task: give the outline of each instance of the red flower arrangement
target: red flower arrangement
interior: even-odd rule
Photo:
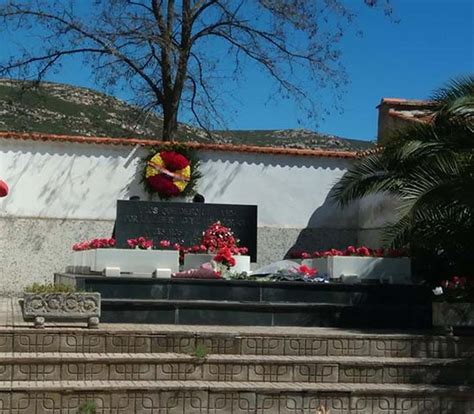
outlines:
[[[296,267],[297,272],[304,275],[305,276],[310,277],[314,277],[317,273],[317,269],[315,268],[311,268],[305,265],[302,265],[297,268]]]
[[[311,254],[304,251],[293,252],[289,254],[291,258],[299,259],[320,258],[338,256],[347,256],[370,257],[383,257],[396,258],[408,256],[408,251],[405,249],[385,249],[381,248],[375,249],[371,249],[365,246],[358,247],[348,246],[345,250],[332,249],[321,251],[316,251]]]
[[[218,250],[218,251],[216,255],[213,259],[215,262],[220,263],[228,268],[236,265],[236,261],[234,257],[232,255],[231,249],[227,247],[223,247]]]
[[[71,247],[75,251],[81,251],[102,248],[111,248],[115,247],[116,243],[115,238],[98,238],[76,243]]]
[[[210,225],[206,231],[203,234],[200,244],[197,249],[198,251],[203,252],[203,248],[210,253],[214,253],[224,247],[229,248],[232,255],[247,254],[249,249],[245,247],[238,247],[239,240],[236,239],[230,228],[223,226],[219,221]],[[196,250],[196,246],[192,246],[190,250]]]
[[[179,243],[172,243],[168,240],[161,240],[158,244],[160,249],[170,249],[179,250],[180,262],[182,265],[184,262],[184,256],[189,253],[206,253],[213,254],[218,258],[217,262],[222,259],[225,261],[227,256],[240,255],[244,255],[248,253],[248,248],[238,246],[238,242],[230,228],[224,226],[219,222],[215,222],[209,226],[207,230],[203,234],[200,243],[189,247],[183,246]],[[225,250],[221,251],[226,253],[219,254],[219,250],[225,248]],[[236,260],[232,258],[232,260],[227,260],[228,264]]]
[[[145,173],[145,177],[150,187],[162,197],[167,198],[175,197],[179,195],[183,192],[191,178],[191,171],[190,162],[183,154],[173,151],[162,151],[157,153],[147,161],[147,165]]]
[[[201,176],[199,169],[199,162],[194,150],[180,144],[170,144],[168,143],[152,148],[151,152],[143,161],[143,181],[145,185],[145,189],[152,194],[158,194],[160,198],[167,199],[179,196],[191,195],[195,193],[195,188],[197,181]]]
[[[135,249],[135,248],[142,249],[152,249],[153,247],[153,240],[149,239],[144,238],[146,237],[139,237],[139,238],[127,240],[127,243],[130,248]]]

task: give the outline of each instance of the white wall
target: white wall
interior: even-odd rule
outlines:
[[[8,139],[0,139],[0,177],[10,185],[10,196],[0,199],[0,294],[17,294],[26,286],[34,282],[52,281],[53,273],[63,271],[70,262],[71,247],[74,242],[95,237],[109,237],[112,231],[117,199],[128,199],[132,194],[146,199],[137,169],[140,159],[145,156],[147,150],[137,147]],[[257,204],[259,209],[258,252],[258,265],[263,265],[282,259],[289,251],[340,248],[363,241],[375,248],[378,234],[379,218],[385,215],[384,210],[374,210],[372,204],[364,201],[360,212],[358,204],[342,211],[331,202],[329,195],[332,187],[345,172],[351,160],[332,158],[208,151],[199,153],[203,176],[197,187],[209,203]]]
[[[0,139],[0,177],[10,185],[10,195],[0,200],[0,217],[22,217],[99,220],[113,220],[115,216],[115,204],[117,199],[127,199],[131,195],[140,195],[142,199],[146,199],[137,171],[140,159],[145,156],[145,149],[126,146],[96,145],[80,143],[65,143],[24,140]],[[256,204],[259,209],[259,226],[298,228],[312,227],[331,228],[357,228],[357,208],[341,212],[327,199],[329,192],[334,184],[344,173],[350,161],[344,159],[227,152],[200,152],[202,177],[197,188],[210,203]]]

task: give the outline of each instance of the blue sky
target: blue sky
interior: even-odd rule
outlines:
[[[348,73],[349,84],[339,105],[342,111],[333,111],[324,120],[320,120],[316,129],[321,132],[357,139],[374,140],[376,136],[377,120],[377,106],[382,97],[393,97],[422,99],[428,97],[433,90],[455,76],[474,72],[474,0],[391,0],[395,15],[400,21],[396,24],[379,11],[358,5],[358,27],[364,31],[363,38],[352,32],[348,33],[342,43],[342,60]],[[247,71],[247,78],[236,90],[238,101],[244,103],[236,108],[237,112],[228,117],[227,126],[231,129],[276,129],[299,128],[315,129],[315,123],[302,117],[293,102],[281,100],[268,102],[268,93],[271,89],[268,79],[257,71]],[[92,78],[78,64],[69,62],[62,72],[48,79],[55,81],[93,87]],[[329,105],[334,101],[330,91],[315,91],[317,99]],[[0,57],[13,48],[5,42],[0,51]],[[22,40],[29,39],[14,33],[8,37]],[[363,3],[356,0],[346,0],[352,5]],[[127,94],[122,92],[118,96],[127,99]]]
[[[375,139],[377,126],[377,112],[376,107],[382,97],[392,97],[421,99],[429,97],[432,91],[454,76],[474,72],[474,0],[392,0],[395,15],[400,19],[400,23],[394,23],[377,11],[363,7],[359,8],[359,25],[365,35],[361,38],[352,34],[345,39],[342,46],[344,64],[348,72],[350,83],[341,104],[343,110],[341,114],[334,112],[318,125],[319,131],[344,137],[371,140]],[[260,78],[256,77],[241,93],[244,101],[248,103],[230,127],[247,129],[282,128],[291,128],[298,127],[296,121],[298,114],[292,104],[264,107],[265,98],[260,99],[254,92],[259,89]],[[322,98],[326,101],[331,99],[330,95],[324,93]]]

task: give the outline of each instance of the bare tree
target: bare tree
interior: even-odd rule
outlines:
[[[218,119],[221,114],[219,100],[226,74],[237,79],[242,75],[242,66],[247,62],[255,63],[273,79],[281,96],[296,98],[307,115],[314,117],[317,90],[325,85],[336,86],[345,80],[337,45],[347,27],[353,23],[355,15],[347,5],[353,0],[113,0],[83,0],[77,1],[57,0],[0,0],[0,30],[27,30],[38,34],[41,39],[40,47],[15,51],[10,58],[0,64],[0,76],[12,76],[42,80],[48,72],[58,67],[65,58],[79,54],[90,67],[101,85],[125,84],[141,101],[147,109],[161,111],[163,115],[163,140],[171,140],[176,136],[180,111],[190,111],[198,125],[206,129],[210,118]],[[390,0],[358,0],[369,7],[381,7],[390,15]]]

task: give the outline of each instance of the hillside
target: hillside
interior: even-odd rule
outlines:
[[[161,118],[155,114],[144,115],[137,108],[111,96],[89,89],[54,83],[42,83],[40,87],[36,87],[30,82],[10,80],[0,80],[0,131],[33,132],[89,136],[126,137],[140,137],[154,139],[161,139]],[[273,146],[297,148],[321,148],[347,150],[363,150],[372,147],[372,142],[347,139],[329,135],[324,135],[313,131],[297,129],[293,130],[260,130],[214,131],[212,142],[266,146]],[[179,140],[188,141],[209,142],[210,140],[202,130],[182,124],[180,125]]]

